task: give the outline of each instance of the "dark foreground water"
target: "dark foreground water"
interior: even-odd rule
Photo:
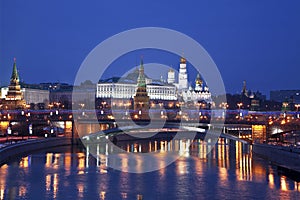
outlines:
[[[105,154],[98,160],[91,156],[87,157],[85,149],[65,147],[53,149],[42,152],[37,152],[4,165],[0,169],[0,199],[300,199],[300,184],[290,178],[298,177],[287,177],[283,175],[267,162],[251,154],[251,147],[245,146],[240,143],[221,140],[208,155],[206,145],[200,140],[182,141],[180,144],[191,143],[190,149],[182,153],[180,158],[167,167],[154,172],[142,173],[126,173],[106,167]],[[133,142],[120,144],[124,149],[128,148],[128,151],[138,151],[150,146],[157,148],[163,153],[167,148],[167,142],[163,141]]]

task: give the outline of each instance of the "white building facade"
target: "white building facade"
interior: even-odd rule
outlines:
[[[33,104],[42,103],[48,103],[49,101],[49,91],[47,90],[36,89],[28,88],[21,88],[21,91],[25,101],[26,101],[26,104],[35,103]],[[6,96],[8,92],[8,87],[5,87],[1,88],[1,97],[2,99],[6,98]]]
[[[196,79],[195,82],[195,88],[189,87],[189,89],[181,92],[182,97],[185,102],[195,102],[204,101],[208,103],[212,103],[211,94],[209,91],[209,88],[206,86],[204,86],[203,81],[200,77],[200,74],[198,74]]]
[[[181,58],[180,63],[178,79],[178,89],[179,91],[183,91],[188,89],[188,78],[186,66],[186,60],[185,58]]]
[[[189,90],[182,92],[182,96],[184,101],[186,102],[190,102],[205,101],[209,103],[211,103],[212,99],[211,98],[211,94],[208,90],[206,91],[196,91],[191,88]]]
[[[185,58],[181,58],[180,63],[178,77],[178,82],[176,82],[175,75],[175,71],[172,69],[168,71],[167,78],[167,82],[161,81],[156,82],[151,79],[147,78],[146,81],[147,93],[151,100],[176,100],[180,97],[186,102],[193,101],[195,102],[203,100],[207,102],[211,102],[211,94],[209,91],[208,87],[204,86],[203,82],[200,77],[200,75],[197,76],[195,88],[188,87],[189,83],[188,82],[187,63]],[[123,79],[123,81],[107,82],[98,83],[97,85],[96,98],[105,98],[128,99],[133,98],[136,92],[137,88],[136,82],[132,82],[133,79],[129,80]]]
[[[96,97],[99,98],[109,98],[124,99],[128,99],[133,98],[136,92],[137,86],[136,84],[126,83],[98,83],[97,86]],[[175,86],[173,85],[167,85],[151,84],[147,84],[147,92],[150,99],[155,100],[177,100],[177,91]]]

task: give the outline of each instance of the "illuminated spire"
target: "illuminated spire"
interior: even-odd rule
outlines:
[[[16,64],[16,58],[14,58],[13,71],[12,72],[11,79],[9,80],[19,82],[19,77]]]
[[[143,61],[143,57],[141,57],[141,62],[139,72],[138,81],[137,79],[138,87],[146,87],[146,83],[144,71]]]
[[[10,85],[8,86],[8,90],[5,100],[10,101],[15,101],[15,103],[13,104],[8,103],[9,110],[10,109],[23,108],[26,103],[24,99],[23,100],[23,95],[21,91],[21,87],[19,83],[19,77],[16,65],[16,60],[14,57],[14,61],[12,73],[10,81]]]

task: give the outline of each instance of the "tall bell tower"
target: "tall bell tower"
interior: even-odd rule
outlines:
[[[178,87],[179,91],[186,90],[188,89],[188,81],[186,65],[186,59],[182,57],[181,57],[180,61],[180,65],[178,79]]]

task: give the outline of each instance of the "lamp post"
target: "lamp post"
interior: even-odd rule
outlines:
[[[9,138],[12,132],[11,128],[12,127],[8,126],[7,131],[7,143],[9,140]]]
[[[243,107],[243,103],[239,102],[241,103],[238,103],[237,105],[239,109],[239,116],[242,117],[241,108],[242,105]]]
[[[32,124],[30,124],[28,128],[29,128],[29,138],[27,139],[29,139],[33,132],[32,128]]]
[[[238,103],[237,105],[239,109],[240,111],[240,109],[243,104],[244,103]]]
[[[300,104],[295,104],[297,114],[297,118],[299,118],[299,113],[298,112],[300,105]]]
[[[296,110],[298,113],[298,109],[300,106],[300,104],[295,104]]]

